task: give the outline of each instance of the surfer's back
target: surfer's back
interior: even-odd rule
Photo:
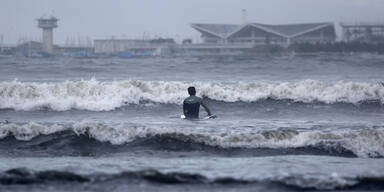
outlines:
[[[192,95],[190,96],[184,100],[183,105],[183,110],[186,117],[187,118],[199,118],[199,110],[200,106],[202,103],[203,99],[194,95]]]

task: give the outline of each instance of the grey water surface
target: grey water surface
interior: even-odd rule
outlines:
[[[384,190],[384,84],[384,56],[364,54],[348,55],[324,55],[307,56],[276,56],[252,58],[145,58],[135,59],[101,58],[82,59],[68,58],[0,58],[0,191],[7,191],[187,191],[263,191]],[[187,86],[195,86],[199,96],[203,97],[218,118],[204,121],[180,120],[182,100],[187,96]],[[200,116],[206,115],[202,109]]]

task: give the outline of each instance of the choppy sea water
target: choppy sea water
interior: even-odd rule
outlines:
[[[384,55],[330,55],[250,58],[165,58],[119,59],[114,58],[82,59],[59,58],[49,59],[17,58],[1,58],[0,64],[0,191],[9,191],[177,191],[267,191],[384,190],[384,69]],[[205,121],[180,120],[183,99],[187,96],[187,86],[195,86],[199,96],[203,96],[211,109],[219,118]]]

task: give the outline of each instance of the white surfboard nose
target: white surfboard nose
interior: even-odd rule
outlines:
[[[203,118],[200,118],[200,120],[212,119],[216,119],[217,117],[217,115],[210,115],[212,116],[207,116]],[[186,116],[185,115],[181,115],[180,118],[182,119],[186,119]]]

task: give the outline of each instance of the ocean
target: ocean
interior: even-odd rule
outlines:
[[[315,55],[266,56],[253,58],[219,57],[134,58],[130,59],[108,58],[51,58],[47,59],[7,57],[0,60],[0,191],[223,191],[361,191],[384,190],[384,55],[364,54],[319,54]],[[197,91],[218,118],[207,120],[180,120],[183,100],[188,96],[187,90],[188,86],[195,86]],[[206,116],[205,111],[201,109],[200,116]]]

